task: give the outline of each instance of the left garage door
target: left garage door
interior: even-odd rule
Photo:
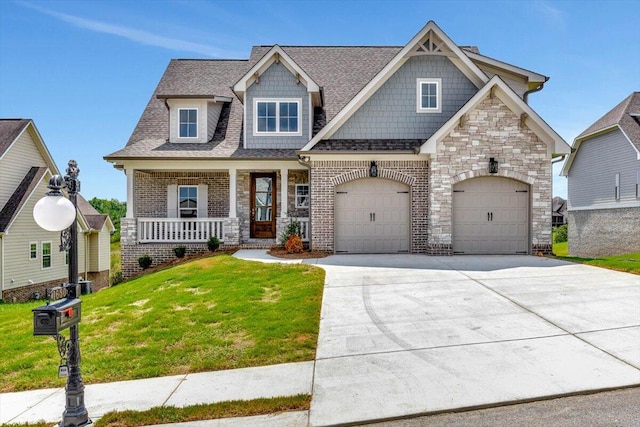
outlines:
[[[408,253],[410,249],[410,186],[398,182],[377,178],[371,178],[352,181],[336,187],[335,194],[335,222],[334,226],[335,248],[336,253]]]

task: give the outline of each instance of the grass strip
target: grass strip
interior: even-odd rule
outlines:
[[[255,399],[247,401],[228,401],[211,404],[203,404],[180,408],[171,406],[157,407],[144,411],[115,411],[106,413],[102,418],[95,423],[95,427],[130,427],[169,423],[173,423],[236,417],[244,417],[302,410],[309,410],[312,395],[304,394],[294,396]]]
[[[584,258],[567,256],[568,248],[567,242],[557,243],[553,245],[553,251],[557,259],[615,270],[640,275],[640,252],[621,254],[607,257],[597,258]]]

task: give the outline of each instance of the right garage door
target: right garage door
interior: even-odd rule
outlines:
[[[453,186],[453,235],[452,244],[454,254],[527,254],[529,250],[529,185],[511,179],[496,177],[480,177],[461,182]]]

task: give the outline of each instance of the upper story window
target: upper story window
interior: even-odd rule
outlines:
[[[301,100],[297,99],[281,99],[277,100],[271,99],[256,99],[254,107],[254,135],[301,135],[300,122],[300,108]]]
[[[441,106],[441,78],[419,78],[417,81],[417,113],[439,113],[442,111]]]
[[[178,196],[179,198],[178,202],[179,218],[197,218],[198,214],[198,186],[180,186],[178,192]]]
[[[197,109],[179,109],[179,138],[197,138],[197,127],[198,113]]]

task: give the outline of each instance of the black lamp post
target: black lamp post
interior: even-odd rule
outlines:
[[[33,215],[36,223],[41,227],[49,231],[61,231],[61,241],[60,250],[69,250],[69,283],[64,285],[67,301],[76,300],[80,295],[80,286],[78,282],[77,213],[77,194],[80,190],[79,171],[76,161],[70,160],[64,178],[56,175],[51,178],[48,186],[51,191],[35,204]],[[68,363],[60,367],[68,372],[67,381],[65,389],[66,402],[60,427],[80,427],[91,423],[84,402],[84,388],[80,368],[81,357],[80,352],[78,327],[79,320],[70,326],[70,336],[68,340],[56,333],[59,351]],[[68,192],[69,199],[65,198],[61,191],[65,186]]]

